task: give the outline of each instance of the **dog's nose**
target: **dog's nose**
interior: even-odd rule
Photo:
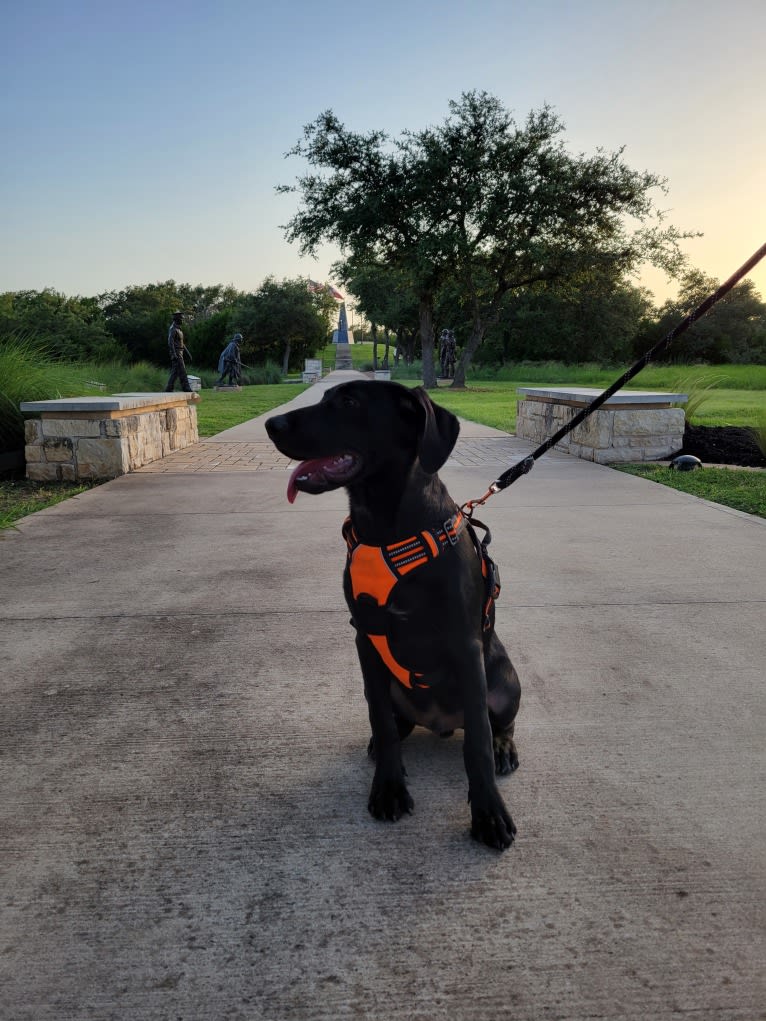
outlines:
[[[286,432],[288,428],[288,420],[286,415],[278,415],[270,418],[265,422],[265,427],[270,437],[272,437]]]

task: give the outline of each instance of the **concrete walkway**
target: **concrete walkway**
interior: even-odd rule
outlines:
[[[444,741],[418,730],[404,746],[416,814],[395,825],[375,823],[365,809],[371,769],[365,757],[368,725],[348,615],[341,596],[343,492],[286,503],[287,464],[266,450],[263,417],[204,441],[215,462],[186,468],[178,455],[27,518],[0,536],[0,875],[0,1017],[5,1021],[222,1021],[230,1019],[465,1021],[686,1018],[747,1021],[764,1016],[764,785],[766,622],[766,523],[597,465],[553,453],[483,510],[504,580],[497,623],[522,677],[524,696],[517,732],[522,768],[501,783],[519,829],[516,845],[502,857],[470,841],[460,736]],[[514,438],[467,422],[443,477],[459,502],[479,496],[501,469],[531,448]],[[347,374],[334,374],[296,399],[308,402]],[[259,447],[244,469],[234,456]]]

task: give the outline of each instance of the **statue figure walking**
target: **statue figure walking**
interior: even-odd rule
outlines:
[[[224,378],[228,376],[228,386],[240,384],[242,366],[240,348],[243,339],[241,334],[236,333],[233,338],[223,350],[219,359],[218,370],[220,377],[215,386],[223,385]]]
[[[183,320],[183,312],[177,311],[173,315],[168,335],[168,347],[171,363],[171,371],[165,388],[165,392],[173,392],[176,380],[180,381],[182,391],[190,393],[192,392],[184,361],[185,356],[191,359],[191,355],[184,343],[184,337],[181,327]]]

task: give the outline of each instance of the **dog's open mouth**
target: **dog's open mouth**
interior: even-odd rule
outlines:
[[[293,470],[288,484],[287,497],[290,503],[294,501],[299,490],[311,494],[318,494],[344,485],[354,477],[359,469],[361,462],[357,455],[350,453],[342,453],[334,456],[303,461]]]

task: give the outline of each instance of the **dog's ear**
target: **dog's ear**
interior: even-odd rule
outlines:
[[[456,416],[442,407],[433,404],[424,388],[419,387],[411,391],[421,410],[421,423],[418,447],[419,460],[424,471],[431,474],[439,470],[446,461],[454,447],[459,433],[459,422]]]

